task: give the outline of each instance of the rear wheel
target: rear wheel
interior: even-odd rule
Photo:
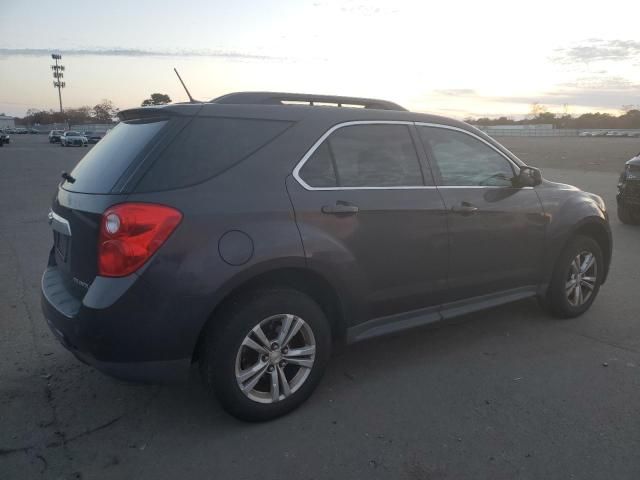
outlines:
[[[603,255],[599,244],[592,238],[584,236],[577,236],[570,241],[561,254],[556,265],[548,293],[548,306],[553,314],[559,317],[569,318],[578,316],[588,310],[597,296],[604,273]]]
[[[237,299],[215,317],[207,331],[202,346],[200,361],[201,372],[205,383],[218,399],[226,411],[238,418],[249,421],[265,421],[285,414],[296,408],[308,398],[319,383],[330,355],[331,337],[329,324],[321,308],[310,297],[295,290],[282,289],[256,291]]]

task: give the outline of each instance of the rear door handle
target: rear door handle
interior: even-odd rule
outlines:
[[[457,213],[463,215],[469,215],[475,213],[478,209],[479,208],[475,206],[468,202],[463,202],[458,206],[453,206],[451,209],[452,212]]]
[[[342,215],[354,214],[358,214],[359,210],[358,206],[351,204],[347,202],[338,201],[335,205],[326,205],[322,206],[321,211],[326,214],[332,214],[337,215],[344,214]]]

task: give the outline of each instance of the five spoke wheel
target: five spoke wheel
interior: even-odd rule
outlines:
[[[263,320],[248,333],[242,342],[236,356],[235,369],[236,380],[239,388],[249,399],[261,403],[273,403],[283,400],[297,391],[308,378],[314,363],[316,351],[316,343],[312,329],[302,318],[291,314],[272,315]]]

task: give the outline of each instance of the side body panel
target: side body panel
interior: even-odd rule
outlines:
[[[343,279],[340,283],[347,286],[348,295],[355,307],[356,316],[348,320],[351,325],[371,319],[441,304],[446,288],[447,253],[448,247],[446,217],[441,199],[436,189],[341,190],[317,191],[306,190],[291,176],[286,183],[295,207],[296,217],[302,238],[309,267],[320,272],[328,272]],[[323,207],[337,202],[347,202],[360,207],[356,215],[331,215],[321,212]]]
[[[607,213],[603,212],[599,205],[589,193],[580,190],[573,186],[546,181],[535,189],[541,202],[544,213],[548,220],[546,245],[543,263],[543,276],[546,284],[550,281],[556,261],[562,250],[573,235],[580,229],[590,227],[601,233],[603,238],[607,240],[608,246],[604,249],[605,261],[605,279],[609,269],[612,252],[612,237]]]
[[[448,211],[451,257],[448,278],[448,302],[530,285],[538,285],[542,279],[541,263],[544,253],[546,222],[541,205],[534,189],[528,188],[491,187],[480,188],[469,187],[439,187]],[[478,209],[473,213],[456,212],[455,208],[467,204]]]

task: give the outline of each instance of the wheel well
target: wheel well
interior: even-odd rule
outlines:
[[[579,227],[574,233],[576,235],[581,235],[593,238],[599,245],[602,251],[606,265],[605,276],[603,279],[603,284],[606,279],[611,258],[611,247],[610,243],[611,241],[608,233],[604,227],[594,222],[590,222]]]
[[[285,287],[302,292],[314,299],[322,309],[330,324],[333,339],[337,340],[344,337],[346,330],[345,316],[340,298],[331,284],[322,276],[310,270],[301,268],[284,268],[263,273],[243,283],[232,290],[218,303],[201,331],[193,356],[193,362],[198,359],[201,342],[207,327],[219,311],[223,309],[226,304],[234,299],[244,295],[251,291],[269,287]]]

